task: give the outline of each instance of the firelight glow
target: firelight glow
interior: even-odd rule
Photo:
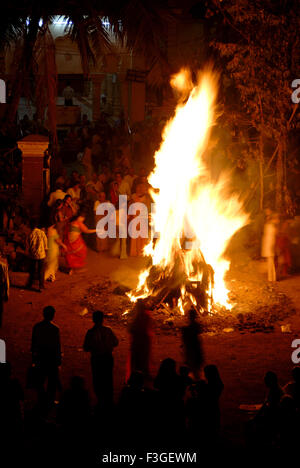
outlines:
[[[211,129],[214,123],[215,103],[218,87],[216,74],[210,70],[199,75],[198,83],[194,87],[189,70],[183,70],[172,78],[171,84],[179,96],[177,107],[174,116],[166,125],[163,131],[161,146],[155,154],[155,167],[149,178],[149,182],[153,188],[152,196],[155,204],[155,211],[152,215],[153,230],[159,233],[159,238],[150,240],[149,244],[145,247],[144,254],[152,256],[152,266],[159,266],[166,276],[174,267],[179,258],[184,267],[185,277],[190,281],[202,280],[203,270],[199,267],[204,262],[214,269],[214,281],[209,282],[206,292],[211,299],[207,309],[212,310],[212,302],[230,308],[228,293],[224,280],[225,275],[231,264],[222,257],[233,234],[247,223],[248,217],[243,211],[242,204],[236,195],[229,195],[229,176],[221,176],[217,182],[212,182],[209,171],[204,160]],[[137,289],[129,294],[132,301],[150,296],[153,292],[147,281],[150,272],[150,268],[141,272]],[[183,314],[188,304],[196,304],[196,298],[188,291],[183,282],[177,305]],[[181,245],[184,238],[186,245]]]

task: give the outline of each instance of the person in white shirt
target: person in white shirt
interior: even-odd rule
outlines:
[[[274,214],[270,214],[266,220],[266,222],[264,226],[264,230],[262,240],[262,248],[261,255],[267,259],[267,263],[268,281],[272,282],[276,281],[275,255],[276,238],[277,228],[279,223],[279,219],[278,215]]]
[[[26,250],[28,254],[30,261],[29,274],[29,278],[26,286],[30,289],[31,288],[35,278],[35,273],[36,267],[38,271],[39,283],[39,292],[42,292],[42,289],[44,289],[44,278],[45,260],[48,248],[48,244],[47,237],[43,230],[39,229],[36,220],[31,220],[31,232],[26,240]]]
[[[56,189],[55,191],[50,193],[49,200],[47,204],[50,207],[52,207],[55,203],[56,200],[59,199],[63,200],[65,198],[66,194],[63,190],[63,186],[62,184],[58,184],[56,185]]]

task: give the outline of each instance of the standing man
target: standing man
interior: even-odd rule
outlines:
[[[276,280],[275,253],[276,241],[277,227],[279,223],[279,215],[267,212],[267,213],[262,240],[262,248],[261,255],[267,259],[267,269],[268,281],[273,282],[277,281]]]
[[[204,360],[204,356],[201,337],[202,329],[201,324],[197,320],[197,313],[195,309],[191,308],[188,313],[189,324],[181,329],[182,335],[182,341],[185,358],[185,362],[192,372],[196,381],[200,380],[201,372],[201,368],[203,364]]]
[[[65,106],[73,106],[74,89],[70,86],[70,82],[67,82],[66,87],[64,88],[62,93],[65,100]]]
[[[55,314],[55,310],[53,306],[46,306],[43,310],[43,315],[44,319],[40,322],[34,325],[32,333],[32,338],[31,349],[33,366],[36,367],[37,373],[37,384],[38,398],[41,408],[46,409],[55,401],[56,390],[59,383],[59,367],[61,364],[61,356],[60,333],[59,329],[52,321]],[[47,389],[45,389],[45,382],[47,379]]]
[[[98,402],[101,406],[110,408],[113,403],[113,369],[114,361],[112,353],[114,348],[119,344],[118,339],[110,328],[103,325],[104,313],[101,311],[95,311],[93,314],[93,320],[94,324],[93,328],[89,329],[86,334],[83,347],[84,351],[91,353],[91,364],[94,390],[98,400]]]
[[[37,226],[37,222],[33,220],[31,223],[31,228],[32,230],[27,239],[26,245],[26,249],[28,253],[30,259],[29,276],[27,286],[30,290],[34,281],[35,273],[37,267],[38,272],[39,282],[39,292],[45,289],[44,284],[44,276],[45,264],[46,252],[48,248],[47,237],[43,230],[39,229]]]

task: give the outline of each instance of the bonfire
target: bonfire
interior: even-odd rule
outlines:
[[[137,288],[128,294],[133,303],[140,298],[150,298],[154,306],[162,305],[166,308],[178,309],[182,314],[193,305],[200,312],[213,313],[215,307],[231,308],[224,277],[230,266],[230,262],[224,258],[224,253],[232,236],[247,223],[248,218],[243,209],[242,203],[237,195],[229,194],[229,175],[223,175],[216,181],[212,181],[210,171],[205,162],[205,154],[207,150],[211,129],[215,122],[218,81],[217,76],[212,70],[201,73],[195,86],[188,70],[183,70],[172,78],[171,83],[178,97],[178,103],[174,115],[163,130],[161,146],[155,154],[155,167],[148,180],[152,188],[152,195],[155,205],[155,210],[151,215],[152,230],[150,240],[144,250],[144,255],[150,257],[149,267],[140,273]]]

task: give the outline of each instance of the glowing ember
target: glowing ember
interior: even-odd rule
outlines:
[[[175,115],[167,124],[163,132],[161,148],[155,153],[155,169],[148,179],[154,190],[152,194],[155,204],[155,212],[152,216],[153,231],[151,240],[143,253],[152,257],[152,266],[140,274],[138,288],[129,294],[132,301],[151,296],[156,298],[156,302],[162,303],[171,293],[171,300],[182,312],[193,303],[199,310],[212,310],[213,302],[229,308],[228,291],[224,282],[224,277],[230,265],[222,256],[232,235],[247,222],[247,215],[243,213],[242,206],[237,197],[226,193],[228,186],[228,178],[222,177],[215,183],[210,180],[210,175],[203,158],[208,143],[210,130],[214,122],[214,104],[217,92],[217,78],[213,72],[207,72],[200,76],[197,86],[193,86],[190,74],[186,69],[171,79],[171,84],[180,95],[181,101],[176,108]],[[154,232],[159,232],[159,237],[155,239]]]

